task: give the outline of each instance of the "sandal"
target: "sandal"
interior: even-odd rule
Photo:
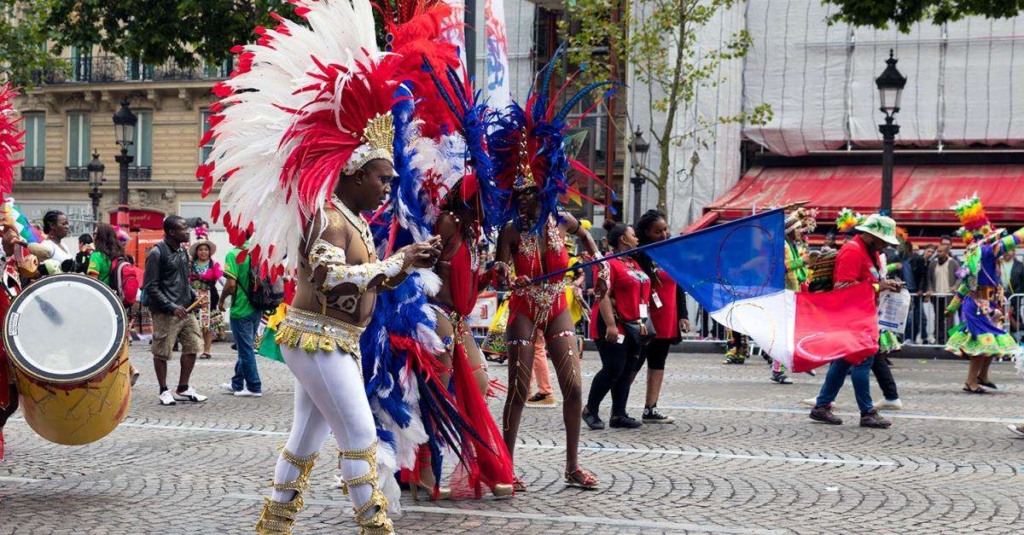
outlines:
[[[578,466],[575,470],[571,472],[567,470],[564,474],[565,483],[569,486],[585,489],[595,489],[598,485],[598,480],[594,475],[581,467]]]
[[[211,359],[212,357],[213,356],[209,353],[202,353],[199,358],[202,359]]]
[[[515,492],[523,492],[527,491],[527,484],[518,476],[513,476],[512,487]]]
[[[965,382],[965,384],[962,390],[969,393],[976,394],[986,394],[989,392],[980,387],[980,386],[974,389],[970,388]]]

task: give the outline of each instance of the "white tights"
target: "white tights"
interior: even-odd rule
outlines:
[[[361,373],[354,357],[341,351],[308,353],[300,347],[292,348],[282,345],[281,350],[287,365],[295,377],[294,418],[286,449],[298,457],[304,457],[320,450],[329,432],[333,432],[338,447],[344,451],[364,449],[374,443],[376,436],[375,424],[365,392]],[[275,469],[275,483],[287,483],[295,480],[300,473],[297,467],[280,456]],[[366,461],[345,459],[342,464],[342,476],[346,481],[367,474],[370,468]],[[350,497],[357,510],[371,498],[372,488],[368,483],[349,488]],[[287,502],[293,499],[295,490],[274,490],[271,500]]]

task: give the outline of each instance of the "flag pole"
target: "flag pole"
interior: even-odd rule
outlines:
[[[735,225],[750,219],[764,217],[775,212],[788,210],[796,206],[801,206],[807,202],[803,201],[757,214],[744,217],[724,224],[717,227],[709,227],[686,234],[682,234],[662,241],[656,242],[632,249],[606,255],[601,258],[596,259],[537,277],[531,280],[529,284],[535,284],[571,272],[582,270],[587,268],[612,259],[627,256],[672,244],[683,239],[714,230],[719,230],[724,226]]]

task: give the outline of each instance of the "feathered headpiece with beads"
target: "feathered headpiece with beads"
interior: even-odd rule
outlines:
[[[978,196],[975,194],[970,197],[962,199],[955,204],[952,208],[960,221],[961,227],[957,232],[964,240],[968,244],[973,241],[982,239],[992,233],[992,225]]]
[[[566,131],[573,125],[567,119],[570,112],[593,91],[603,88],[607,89],[606,95],[614,91],[614,82],[595,82],[586,86],[566,101],[564,106],[557,108],[555,103],[585,66],[567,80],[553,97],[549,91],[555,68],[565,51],[561,46],[552,59],[538,75],[538,80],[531,92],[524,108],[514,101],[506,109],[495,112],[492,128],[487,139],[495,169],[495,177],[499,187],[510,193],[536,188],[542,209],[536,228],[541,229],[551,215],[556,215],[559,204],[568,196],[591,199],[582,194],[581,189],[569,182],[569,172],[572,168],[588,179],[595,181],[607,192],[612,192],[589,168],[566,155]],[[509,206],[503,215],[506,220],[513,219],[516,211]],[[601,99],[596,99],[580,117],[584,117],[598,105]]]
[[[12,192],[14,179],[14,167],[22,161],[14,157],[24,149],[23,141],[24,131],[17,127],[21,119],[14,109],[12,100],[19,94],[7,84],[0,86],[0,196],[6,196]]]
[[[213,90],[220,100],[211,106],[210,128],[201,143],[214,142],[208,160],[199,167],[196,175],[204,181],[203,192],[207,195],[216,181],[225,181],[211,215],[215,221],[221,216],[233,244],[240,246],[248,240],[255,267],[272,276],[294,275],[298,265],[298,250],[307,224],[329,199],[341,174],[350,174],[375,158],[393,162],[394,125],[391,111],[397,99],[397,62],[391,61],[377,48],[372,7],[367,0],[292,0],[296,14],[305,20],[305,25],[273,15],[280,24],[273,29],[257,28],[258,42],[234,48],[238,67],[228,80],[218,83]]]
[[[842,233],[849,233],[857,226],[862,224],[866,218],[861,213],[856,213],[852,210],[848,208],[843,208],[839,213],[836,222],[837,232]]]

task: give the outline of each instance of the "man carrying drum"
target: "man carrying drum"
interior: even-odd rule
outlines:
[[[160,389],[159,401],[161,405],[175,405],[177,401],[202,402],[207,401],[207,396],[199,394],[188,384],[197,356],[203,345],[202,335],[197,319],[190,313],[190,309],[197,301],[196,293],[188,281],[191,266],[187,251],[181,245],[189,240],[189,232],[185,218],[172,214],[164,220],[163,227],[166,237],[149,251],[145,264],[144,291],[152,316],[153,332],[152,351],[154,359],[154,366]],[[180,345],[182,353],[179,381],[175,391],[171,392],[167,386],[167,363],[172,357],[172,351],[176,342]]]

